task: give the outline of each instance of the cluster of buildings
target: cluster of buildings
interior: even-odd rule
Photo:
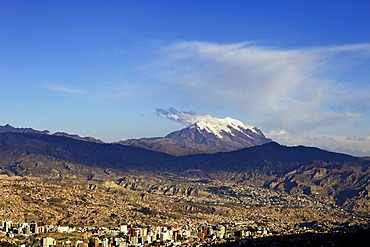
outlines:
[[[38,238],[37,246],[46,247],[68,246],[83,247],[119,247],[142,246],[201,246],[221,243],[227,241],[231,241],[237,238],[259,234],[261,236],[266,236],[270,234],[266,229],[253,232],[246,230],[230,231],[230,229],[235,230],[235,226],[232,227],[227,224],[195,226],[183,226],[173,227],[157,226],[135,227],[130,227],[126,225],[122,225],[117,228],[112,229],[103,227],[99,228],[95,227],[78,227],[74,228],[65,226],[49,226],[45,225],[41,222],[37,223],[29,223],[15,224],[11,221],[2,221],[0,227],[0,242],[16,243],[15,239],[20,236],[24,236]],[[70,233],[77,233],[90,233],[81,239],[65,237]],[[63,234],[62,240],[53,238],[51,234],[46,233],[58,233]],[[25,247],[30,245],[18,243],[18,246]]]
[[[180,245],[184,242],[189,242],[199,241],[207,238],[207,237],[213,240],[218,239],[222,239],[229,236],[226,233],[226,228],[224,225],[212,226],[204,226],[195,228],[183,227],[172,228],[162,227],[154,227],[150,226],[142,228],[129,228],[125,225],[121,225],[120,228],[121,235],[129,244],[134,245],[140,245],[164,243],[170,243],[173,245]]]
[[[11,237],[14,237],[14,235],[21,235],[40,234],[45,233],[48,231],[48,227],[44,226],[42,222],[35,223],[31,223],[13,224],[13,221],[2,221],[1,228],[1,230]]]

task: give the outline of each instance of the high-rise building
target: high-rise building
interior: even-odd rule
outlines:
[[[129,231],[131,237],[139,237],[141,232],[141,228],[130,228]]]
[[[134,245],[138,244],[138,237],[131,237],[131,239],[130,240],[132,245]]]
[[[54,238],[48,237],[46,237],[42,239],[42,247],[55,247],[56,245],[56,240]]]
[[[148,229],[146,228],[141,228],[140,235],[141,236],[147,236],[148,234]]]
[[[31,229],[29,225],[27,225],[27,226],[23,228],[23,230],[24,234],[28,235],[31,234]]]
[[[121,225],[120,228],[120,232],[124,233],[125,234],[129,233],[128,232],[128,226],[126,225]]]
[[[13,223],[12,221],[2,221],[2,230],[6,232],[10,231],[12,229]]]
[[[220,235],[221,239],[222,237],[223,239],[226,232],[226,227],[222,225],[219,226]]]
[[[36,233],[37,224],[35,223],[30,223],[29,225],[31,233]]]

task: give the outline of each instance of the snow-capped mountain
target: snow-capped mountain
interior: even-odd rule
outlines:
[[[271,139],[266,138],[259,128],[243,124],[241,121],[228,117],[224,119],[211,119],[208,121],[199,121],[190,126],[178,131],[175,131],[167,135],[163,138],[152,138],[132,139],[119,142],[120,144],[139,147],[162,152],[178,156],[191,154],[223,152],[232,151],[266,143],[271,142]]]
[[[257,127],[244,125],[243,123],[237,120],[229,118],[221,119],[217,123],[205,122],[197,122],[190,126],[181,130],[170,133],[164,138],[169,138],[175,141],[182,146],[187,146],[187,144],[200,144],[209,146],[219,150],[214,152],[223,151],[229,151],[262,144],[272,141],[266,138],[262,132]]]

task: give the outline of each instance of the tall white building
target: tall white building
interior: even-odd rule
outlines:
[[[42,241],[42,247],[55,247],[56,245],[56,241],[55,239],[50,237],[45,237],[47,238],[43,238]]]
[[[126,225],[121,225],[120,228],[120,232],[124,233],[125,234],[129,233],[128,232],[128,226]]]

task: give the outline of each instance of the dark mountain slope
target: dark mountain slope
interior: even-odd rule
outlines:
[[[22,156],[27,155],[36,155],[52,157],[59,160],[84,165],[104,168],[127,169],[151,169],[165,167],[174,157],[166,154],[134,147],[129,147],[116,144],[104,144],[82,141],[71,138],[60,136],[55,136],[31,133],[0,133],[0,158],[2,162]]]
[[[283,146],[275,142],[271,142],[266,144],[258,146],[243,149],[238,151],[234,151],[226,153],[217,153],[212,155],[206,154],[202,154],[183,157],[181,161],[187,164],[191,164],[191,168],[201,168],[208,171],[221,170],[232,172],[242,169],[250,170],[251,169],[259,169],[267,166],[271,169],[281,169],[288,170],[306,164],[311,164],[315,161],[330,162],[330,163],[337,162],[360,162],[363,160],[349,155],[331,152],[312,147],[306,147],[302,146],[294,147],[289,147]]]
[[[241,183],[253,186],[261,186],[267,188],[284,191],[292,194],[301,193],[316,196],[325,197],[330,196],[336,199],[337,203],[351,209],[361,211],[370,210],[370,162],[365,160],[347,155],[330,152],[311,147],[290,147],[282,146],[276,143],[270,143],[227,153],[203,154],[177,157],[158,152],[115,144],[102,144],[83,141],[65,137],[31,133],[0,133],[0,174],[43,177],[61,176],[78,177],[82,175],[81,179],[85,179],[91,175],[87,168],[102,169],[94,174],[101,180],[107,180],[111,179],[105,169],[109,168],[125,171],[141,171],[149,173],[161,173],[165,179],[168,173],[193,180],[198,179],[208,179],[237,184]],[[70,169],[79,165],[80,169]],[[172,181],[170,176],[167,181]]]
[[[360,164],[368,164],[368,162],[349,155],[342,154],[325,151],[317,148],[300,146],[296,147],[288,147],[280,145],[275,142],[268,143],[263,145],[225,153],[191,155],[182,157],[176,157],[162,153],[134,147],[130,147],[116,144],[102,144],[82,141],[66,137],[45,135],[32,133],[0,133],[0,157],[5,161],[7,156],[12,155],[16,152],[49,156],[59,159],[86,165],[126,169],[157,168],[170,167],[177,171],[189,169],[204,169],[205,172],[210,171],[217,171],[224,170],[229,172],[233,172],[240,169],[258,169],[267,166],[272,169],[279,168],[289,169],[303,165],[311,164],[316,161],[320,161],[326,163],[341,163],[346,162]],[[285,167],[278,164],[291,164]]]
[[[202,154],[180,157],[176,157],[162,153],[139,148],[131,147],[115,144],[103,144],[80,141],[72,138],[31,133],[0,133],[0,157],[4,160],[18,152],[24,154],[33,154],[49,156],[54,158],[84,165],[122,169],[170,169],[174,171],[181,171],[189,169],[200,169],[208,173],[215,171],[236,172],[259,169],[269,170],[274,173],[278,170],[287,171],[305,165],[309,165],[319,161],[323,163],[342,163],[346,162],[360,164],[369,164],[358,158],[348,155],[325,151],[317,148],[300,146],[296,147],[290,147],[282,146],[274,142],[241,150],[226,153],[206,154]]]

